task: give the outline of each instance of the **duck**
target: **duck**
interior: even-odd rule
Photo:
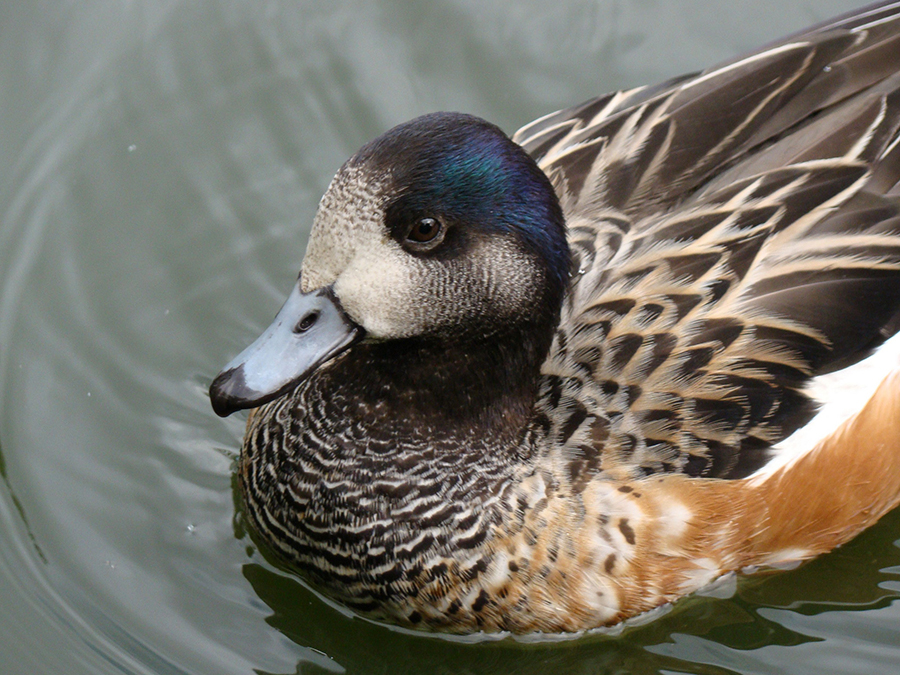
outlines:
[[[297,280],[271,326],[223,369],[210,386],[211,407],[222,416],[250,409],[236,472],[253,539],[319,591],[363,617],[421,631],[452,633],[575,634],[620,623],[672,603],[728,575],[803,562],[847,542],[900,503],[900,285],[900,2],[881,2],[833,19],[710,69],[652,86],[615,92],[545,116],[512,134],[468,113],[432,113],[401,124],[365,145],[338,170],[319,203]]]

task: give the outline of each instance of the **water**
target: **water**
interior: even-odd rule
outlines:
[[[362,143],[402,120],[437,108],[473,112],[511,131],[539,115],[614,88],[652,82],[715,62],[856,5],[838,0],[715,2],[630,0],[484,3],[480,0],[345,2],[59,2],[0,3],[0,465],[0,674],[207,673],[855,673],[894,672],[900,662],[900,514],[895,513],[845,548],[791,572],[742,579],[732,595],[690,598],[654,621],[619,634],[537,646],[509,640],[478,644],[411,635],[351,618],[263,560],[236,521],[232,473],[243,421],[213,416],[205,392],[211,377],[271,319],[296,275],[317,200],[338,165]]]

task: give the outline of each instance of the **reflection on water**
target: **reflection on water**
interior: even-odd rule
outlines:
[[[139,2],[110,7],[106,2],[0,4],[0,158],[0,412],[0,673],[15,673],[574,672],[885,672],[900,659],[896,641],[900,516],[894,513],[851,545],[793,572],[744,579],[729,599],[690,598],[648,625],[557,644],[526,644],[509,640],[477,644],[413,635],[354,619],[269,564],[236,524],[231,470],[243,423],[212,416],[205,393],[210,377],[271,318],[296,273],[315,205],[335,169],[361,144],[397,122],[434,109],[464,110],[487,117],[510,131],[538,115],[609,89],[654,81],[699,67],[855,5],[850,1],[705,3],[666,1],[481,3],[473,1],[313,3]]]
[[[851,611],[885,615],[874,623],[896,619],[890,608],[900,592],[900,550],[885,543],[883,532],[869,531],[843,549],[791,572],[763,574],[739,580],[737,593],[725,599],[688,598],[655,620],[613,635],[592,635],[572,641],[527,644],[517,641],[470,643],[469,639],[450,636],[429,638],[359,620],[349,630],[346,611],[327,606],[299,582],[263,564],[252,563],[244,566],[244,574],[258,595],[273,611],[268,622],[286,635],[324,654],[345,655],[341,663],[350,672],[371,672],[373,663],[390,665],[384,672],[471,673],[513,672],[522,674],[672,671],[711,674],[764,671],[796,663],[800,672],[827,672],[827,662],[816,656],[796,660],[785,647],[824,647],[822,631],[808,617],[834,615],[837,636],[854,622]],[[883,635],[884,663],[897,656],[890,633]],[[900,513],[894,513],[882,524],[890,532],[900,531]],[[867,672],[873,661],[860,662],[860,672]],[[308,608],[318,605],[319,610],[312,614]],[[869,648],[863,638],[860,648]]]

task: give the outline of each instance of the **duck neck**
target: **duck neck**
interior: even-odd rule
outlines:
[[[380,410],[378,424],[388,423],[395,429],[407,427],[419,437],[422,429],[431,429],[434,436],[452,437],[477,435],[494,439],[498,450],[502,447],[517,451],[533,411],[540,367],[548,348],[549,338],[535,339],[531,330],[510,330],[503,334],[449,341],[422,338],[360,344],[337,369],[344,384],[355,389],[364,410]]]

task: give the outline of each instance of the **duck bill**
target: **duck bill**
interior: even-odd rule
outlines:
[[[225,417],[241,409],[254,408],[283,395],[324,362],[340,353],[362,337],[363,329],[350,320],[329,287],[306,293],[301,292],[299,280],[273,322],[260,337],[230,362],[210,385],[210,397],[213,409],[220,416]]]

